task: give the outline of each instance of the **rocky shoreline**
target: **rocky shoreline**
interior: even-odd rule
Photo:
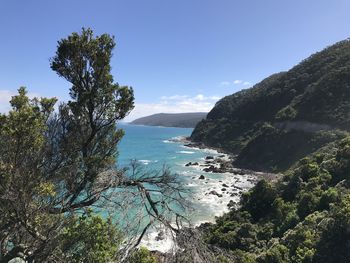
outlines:
[[[234,181],[223,180],[219,180],[220,185],[220,189],[209,189],[204,195],[213,195],[219,198],[226,197],[232,197],[227,200],[226,205],[229,209],[238,208],[240,197],[244,190],[244,189],[236,184],[242,183],[242,177],[252,185],[255,185],[259,180],[264,179],[268,181],[277,181],[278,175],[276,174],[256,171],[240,168],[233,165],[236,156],[226,152],[219,148],[209,147],[202,143],[191,141],[189,137],[178,137],[171,140],[174,142],[183,144],[183,147],[195,149],[215,151],[217,154],[208,154],[203,161],[188,162],[184,166],[195,168],[200,170],[204,173],[225,174],[231,174]],[[203,180],[206,185],[210,180],[206,175],[202,174],[198,177],[192,177],[193,180]]]
[[[186,167],[193,168],[203,172],[198,175],[191,178],[194,181],[199,182],[203,185],[209,185],[215,181],[215,187],[202,188],[202,198],[212,198],[218,203],[222,203],[226,211],[239,208],[240,195],[248,189],[245,183],[250,185],[249,189],[261,179],[272,181],[277,180],[278,175],[269,173],[260,172],[238,168],[233,165],[236,156],[227,153],[219,149],[209,147],[200,143],[192,142],[187,137],[178,137],[172,141],[183,144],[184,147],[204,150],[208,150],[208,154],[202,160],[190,161],[183,165]],[[212,249],[208,250],[207,246],[200,237],[213,222],[203,222],[192,228],[185,228],[180,231],[176,237],[176,247],[180,249],[175,253],[180,257],[188,252],[192,255],[190,256],[201,260],[199,262],[213,262],[214,256],[225,253],[222,251],[212,254]],[[173,262],[169,258],[174,258],[174,253],[162,253],[158,251],[152,251],[165,261],[159,262]],[[216,179],[211,178],[210,174],[226,174],[226,179]],[[192,243],[196,239],[196,244]],[[197,251],[194,255],[192,251]],[[215,149],[215,153],[211,152]],[[200,246],[196,245],[200,243]],[[185,248],[191,248],[190,250]]]
[[[257,180],[264,179],[270,181],[274,181],[278,179],[278,174],[262,172],[236,167],[233,164],[237,156],[226,152],[220,148],[216,148],[207,146],[202,143],[192,142],[189,137],[183,137],[182,141],[185,147],[199,149],[210,149],[216,151],[221,154],[216,157],[209,155],[205,158],[205,164],[200,164],[197,162],[192,163],[192,162],[187,163],[186,166],[196,166],[198,165],[202,167],[204,172],[223,173],[230,173],[234,175],[252,175],[257,176]]]

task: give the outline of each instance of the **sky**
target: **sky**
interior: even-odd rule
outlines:
[[[70,84],[50,70],[49,61],[55,54],[58,40],[66,37],[73,32],[80,32],[82,27],[91,27],[97,35],[105,33],[114,35],[117,43],[111,63],[113,77],[119,84],[133,86],[135,94],[135,108],[125,120],[129,121],[138,117],[161,112],[183,112],[210,111],[216,101],[224,96],[252,86],[272,74],[289,69],[310,55],[336,42],[350,37],[350,0],[344,0],[98,0],[62,0],[58,1],[36,0],[0,0],[0,112],[9,111],[8,101],[20,86],[26,86],[30,96],[56,97],[61,101],[68,101]]]

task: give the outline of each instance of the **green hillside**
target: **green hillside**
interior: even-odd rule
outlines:
[[[314,155],[304,158],[297,163],[293,169],[288,170],[282,178],[276,183],[270,183],[263,180],[247,193],[243,195],[240,208],[232,211],[217,219],[216,224],[208,224],[202,228],[206,242],[212,246],[224,249],[227,257],[231,255],[235,260],[220,260],[216,262],[265,263],[285,263],[289,262],[296,263],[328,263],[349,262],[350,254],[350,163],[350,136],[338,142],[333,143],[320,150]]]
[[[286,170],[296,161],[330,142],[344,137],[350,128],[350,40],[344,40],[313,55],[288,71],[275,74],[265,79],[251,88],[236,93],[221,99],[203,121],[197,125],[191,136],[192,141],[201,142],[209,146],[218,147],[232,153],[238,154],[236,163],[243,167],[261,170],[275,171]]]

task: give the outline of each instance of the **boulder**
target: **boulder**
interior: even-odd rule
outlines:
[[[232,200],[231,199],[227,205],[230,209],[231,208],[235,207],[236,204],[237,203]]]
[[[189,166],[195,166],[200,164],[197,162],[191,163],[193,162],[190,162],[184,165],[188,167]]]
[[[208,193],[214,195],[215,195],[219,197],[222,197],[222,194],[220,194],[214,190],[213,190]]]
[[[164,231],[160,231],[156,237],[155,240],[157,241],[164,240],[165,239],[165,235]]]

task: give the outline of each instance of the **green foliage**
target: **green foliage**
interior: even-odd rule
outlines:
[[[246,253],[241,250],[237,249],[238,250],[234,250],[233,254],[237,256],[237,263],[255,263],[256,261],[254,255],[247,253]]]
[[[156,259],[147,248],[143,247],[141,247],[141,248],[134,252],[133,253],[128,261],[128,262],[133,263],[157,263],[157,261]]]
[[[331,212],[331,217],[324,223],[325,229],[322,233],[321,237],[316,247],[316,252],[314,258],[315,262],[325,263],[346,262],[349,260],[350,252],[349,253],[350,247],[349,241],[350,237],[349,231],[350,225],[350,195],[348,194],[344,196],[339,204],[332,207]]]
[[[242,203],[243,209],[249,212],[252,217],[254,221],[257,221],[271,212],[273,208],[273,204],[277,196],[274,188],[265,180],[260,180],[257,184],[248,194],[243,195],[243,199]]]
[[[218,263],[230,263],[229,259],[228,259],[225,257],[221,255],[222,256],[218,256],[217,259]]]
[[[320,199],[319,204],[319,208],[322,210],[328,210],[330,209],[330,205],[340,201],[340,194],[336,188],[330,187],[330,188],[323,192]]]
[[[319,203],[319,199],[314,193],[302,192],[300,195],[297,209],[299,217],[303,218],[309,214],[313,212],[317,209]]]
[[[228,249],[238,256],[237,262],[245,262],[244,257],[252,260],[246,262],[291,262],[295,263],[318,262],[347,262],[350,255],[349,235],[350,223],[350,182],[348,178],[350,165],[348,152],[350,141],[348,137],[319,150],[314,154],[302,159],[297,163],[276,183],[272,184],[262,180],[242,198],[241,207],[217,219],[217,223],[209,228],[206,240],[213,245]]]
[[[277,197],[273,203],[273,216],[272,216],[275,228],[274,231],[278,236],[282,235],[285,231],[289,229],[294,227],[300,220],[296,210],[296,205],[290,202],[288,202],[284,201],[281,197]]]
[[[297,116],[297,112],[292,106],[288,105],[280,110],[276,115],[276,120],[281,121],[292,120]]]
[[[276,245],[267,250],[264,254],[260,256],[257,260],[258,263],[282,263],[289,262],[289,249],[285,246],[280,244],[276,244]]]
[[[122,238],[121,234],[119,233],[111,219],[104,220],[101,216],[95,215],[89,212],[81,217],[71,219],[69,224],[65,227],[61,236],[61,248],[67,262],[91,262],[100,263],[109,262],[117,260],[117,254]],[[139,261],[142,262],[149,262],[147,261]]]

